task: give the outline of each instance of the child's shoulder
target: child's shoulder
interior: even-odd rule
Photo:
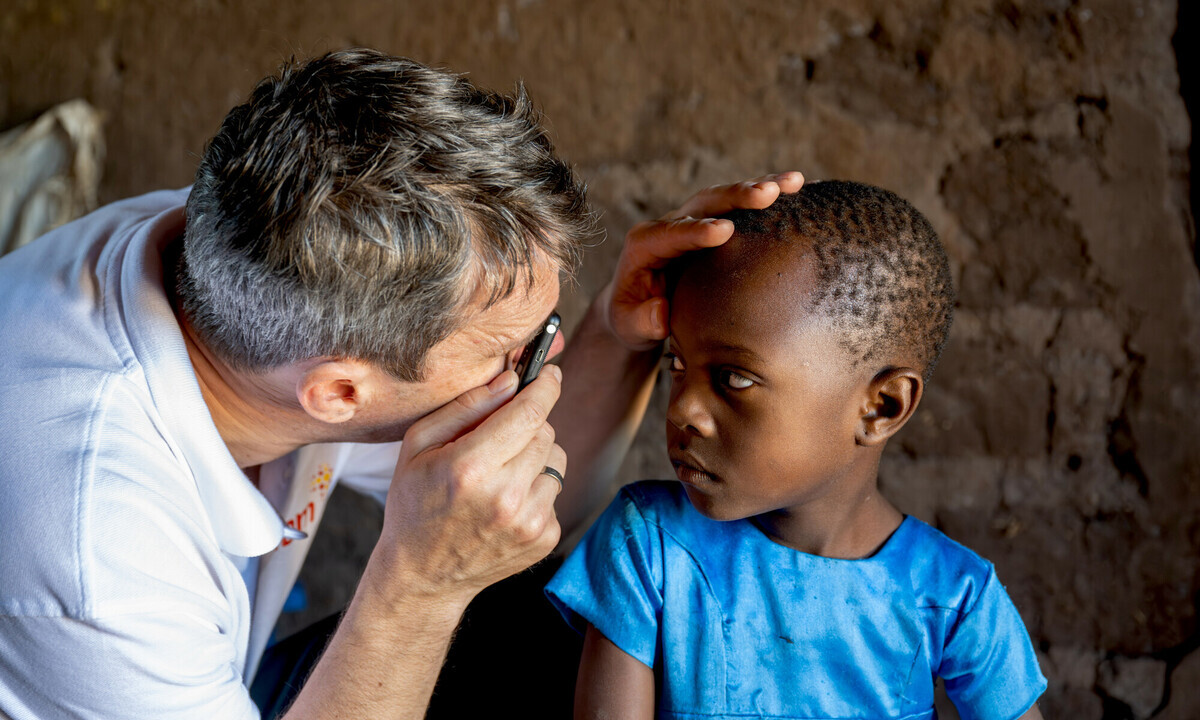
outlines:
[[[956,606],[969,609],[994,576],[994,567],[992,563],[967,547],[953,540],[940,531],[917,518],[908,515],[902,527],[906,530],[901,540],[914,588],[931,598],[957,598]]]
[[[636,515],[641,521],[650,525],[670,528],[704,519],[691,504],[681,484],[673,480],[643,480],[628,484],[622,487],[613,501],[614,508],[627,515]]]

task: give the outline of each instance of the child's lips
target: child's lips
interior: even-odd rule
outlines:
[[[683,483],[694,486],[699,485],[710,484],[717,481],[717,478],[712,474],[686,461],[676,459],[672,459],[672,464],[674,468],[678,479]]]

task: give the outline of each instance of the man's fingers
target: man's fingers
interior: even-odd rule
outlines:
[[[539,376],[508,403],[490,415],[475,429],[458,439],[458,445],[463,451],[480,457],[486,457],[498,467],[506,463],[523,451],[532,441],[545,424],[549,413],[558,399],[561,389],[562,370],[557,366],[548,364],[544,366]]]
[[[701,191],[696,194],[675,211],[666,215],[664,219],[675,219],[685,217],[710,217],[722,215],[736,209],[759,209],[767,207],[775,201],[780,193],[789,193],[797,191],[803,184],[803,174],[792,171],[757,178],[734,184],[714,186]]]
[[[787,171],[789,172],[780,173],[773,176],[774,180],[780,187],[781,193],[788,194],[794,193],[801,189],[805,181],[803,174],[797,171]]]
[[[679,218],[671,221],[653,221],[641,223],[629,231],[627,239],[629,261],[641,269],[648,270],[663,268],[671,260],[693,250],[719,246],[732,237],[734,226],[729,220],[707,218]]]
[[[612,319],[613,329],[620,338],[637,338],[638,340],[633,349],[640,350],[649,350],[668,336],[668,310],[666,298],[656,297],[614,314]]]
[[[554,443],[543,465],[557,471],[562,476],[561,480],[550,474],[540,473],[535,480],[535,485],[531,492],[536,492],[542,488],[552,490],[552,496],[557,496],[563,489],[568,479],[568,459],[565,452],[561,446]]]
[[[517,375],[507,369],[486,386],[473,388],[413,424],[404,436],[403,451],[411,458],[424,451],[438,448],[455,440],[493,413],[512,397],[517,383]]]
[[[544,481],[550,480],[555,492],[545,499],[551,502],[558,489],[558,481],[554,478],[552,473],[543,475],[543,471],[548,467],[559,472],[565,480],[567,471],[567,458],[564,450],[551,438],[549,442],[543,443],[533,442],[510,461],[506,469],[515,476],[528,478],[531,486],[528,490],[530,495],[534,495],[537,488],[546,486]]]
[[[556,444],[538,451],[531,451],[514,460],[514,473],[533,474],[522,504],[522,515],[514,520],[513,525],[519,542],[530,543],[540,548],[536,552],[543,556],[556,546],[562,530],[558,526],[554,505],[555,499],[569,480],[567,458],[564,450]],[[554,476],[553,471],[562,476],[562,483]]]

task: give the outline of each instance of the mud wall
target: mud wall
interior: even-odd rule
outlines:
[[[105,111],[108,152],[102,200],[188,183],[199,153],[226,110],[285,57],[362,44],[468,72],[481,85],[505,88],[522,78],[544,108],[561,150],[586,178],[612,238],[589,255],[577,297],[563,302],[572,319],[609,272],[625,227],[663,212],[699,186],[780,169],[800,168],[811,178],[850,178],[886,186],[909,198],[931,218],[952,255],[961,300],[951,343],[916,419],[889,448],[881,484],[896,503],[994,560],[1030,629],[1052,683],[1042,706],[1047,718],[1200,718],[1200,637],[1196,634],[1197,560],[1200,553],[1200,448],[1191,419],[1200,394],[1200,288],[1190,203],[1190,125],[1173,44],[1181,14],[1174,1],[818,0],[770,3],[496,0],[235,3],[209,0],[170,3],[147,0],[13,0],[0,9],[0,127],[13,125],[62,100],[84,97]],[[670,473],[660,448],[662,391],[622,475],[626,479]],[[334,515],[316,562],[363,548]],[[1197,38],[1186,2],[1176,45],[1186,55]],[[343,600],[354,573],[330,597],[311,581],[315,605]]]

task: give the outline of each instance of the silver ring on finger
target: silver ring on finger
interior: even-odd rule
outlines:
[[[540,474],[548,475],[557,481],[559,485],[559,491],[562,492],[564,485],[564,477],[558,470],[549,466],[545,466]]]

